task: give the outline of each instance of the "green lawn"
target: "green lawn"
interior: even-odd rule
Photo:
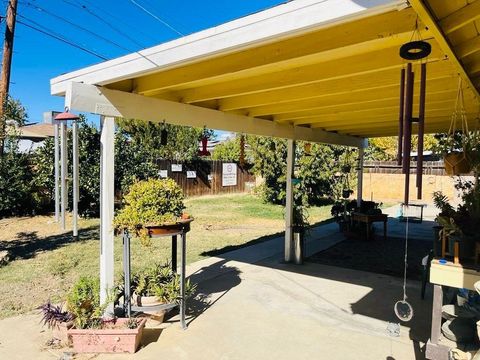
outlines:
[[[31,310],[50,298],[53,301],[61,301],[72,283],[81,275],[97,275],[99,271],[99,246],[98,219],[81,219],[80,241],[71,242],[70,233],[62,233],[52,217],[44,216],[0,220],[0,249],[7,248],[18,257],[6,266],[0,268],[0,319]],[[236,194],[186,199],[187,212],[195,217],[187,244],[187,261],[190,263],[206,257],[215,252],[246,244],[283,231],[284,222],[283,217],[284,211],[282,206],[263,204],[260,199],[252,195]],[[156,239],[150,248],[142,247],[137,239],[132,239],[132,263],[133,269],[160,261],[167,261],[170,253],[170,240]],[[316,223],[330,218],[330,206],[309,209],[310,223]],[[120,274],[122,263],[121,238],[116,238],[115,250],[116,272]]]

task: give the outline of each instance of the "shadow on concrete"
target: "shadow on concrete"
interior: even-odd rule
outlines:
[[[389,251],[389,242],[384,243],[385,249],[377,255],[382,258],[377,264],[377,269],[371,266],[367,269],[353,269],[362,271],[355,271],[344,269],[345,265],[344,258],[331,259],[327,266],[308,262],[303,266],[282,263],[283,251],[283,240],[269,238],[270,251],[268,257],[265,250],[266,244],[258,244],[266,240],[262,238],[253,240],[247,244],[257,244],[248,249],[239,249],[247,246],[229,247],[215,251],[215,256],[222,259],[221,266],[214,264],[218,271],[224,270],[225,279],[218,284],[225,290],[237,285],[240,281],[238,273],[228,274],[229,268],[226,263],[233,260],[284,271],[292,272],[342,283],[350,284],[370,289],[367,294],[350,305],[350,311],[343,311],[352,314],[356,314],[392,323],[400,323],[393,310],[395,302],[403,299],[403,259],[404,239],[391,239],[398,242],[399,251]],[[425,300],[421,300],[421,285],[419,281],[408,279],[407,284],[407,292],[408,300],[414,310],[414,317],[410,322],[401,324],[410,329],[409,336],[412,341],[416,360],[425,359],[424,348],[421,343],[425,344],[430,335],[432,292],[428,286]],[[415,261],[410,255],[408,259],[416,262],[428,253],[433,244],[425,239],[417,241],[413,240],[416,233],[410,232],[410,241],[420,244],[421,249],[413,247],[409,249],[409,254],[415,254]],[[347,256],[367,257],[370,250],[367,242],[359,240],[355,252],[347,246],[342,249]],[[393,277],[391,273],[384,274],[383,264],[389,263],[398,262],[400,270],[401,277]],[[216,301],[204,303],[201,296],[196,305],[197,316],[210,307]],[[334,302],[337,294],[330,296],[322,293],[322,289],[311,289],[324,301]],[[330,232],[326,237],[335,236],[331,232],[332,227],[327,226]],[[262,259],[253,255],[258,252],[262,253]],[[226,251],[233,248],[239,251]],[[326,239],[315,239],[315,241],[323,241]],[[370,244],[376,246],[377,242]],[[385,337],[387,332],[385,324]],[[328,248],[322,250],[328,252]]]
[[[228,245],[222,248],[202,252],[201,255],[207,257],[215,256],[220,255],[237,250],[244,248],[281,237],[284,237],[285,232],[278,232],[273,234],[262,236],[258,238],[242,244],[234,245]],[[314,228],[323,225],[330,224],[336,221],[333,219],[328,219],[313,224],[309,227]]]
[[[28,231],[17,233],[17,239],[6,241],[0,241],[0,251],[6,250],[8,251],[10,260],[23,259],[27,259],[35,257],[37,253],[56,249],[72,243],[76,241],[79,242],[90,240],[99,239],[99,226],[92,226],[90,227],[79,230],[79,235],[77,240],[73,239],[71,231],[66,232],[59,234],[46,237],[38,237],[36,231]]]
[[[227,260],[223,260],[201,268],[189,276],[188,279],[192,284],[197,284],[197,288],[195,296],[187,301],[187,326],[189,325],[218,301],[230,291],[231,289],[240,284],[241,280],[240,275],[240,270],[236,267],[226,265]],[[167,317],[165,322],[170,322],[170,318],[179,313],[177,308],[175,311],[168,313]]]

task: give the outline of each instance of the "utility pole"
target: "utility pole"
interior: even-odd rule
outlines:
[[[2,67],[1,71],[0,86],[0,99],[1,103],[0,110],[0,156],[3,156],[6,127],[5,108],[8,97],[10,81],[10,74],[12,59],[15,27],[17,8],[17,0],[9,0],[6,13],[6,24],[3,51]]]

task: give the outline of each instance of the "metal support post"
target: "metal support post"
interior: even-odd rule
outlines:
[[[73,121],[72,128],[73,157],[73,236],[74,240],[78,240],[78,213],[79,191],[79,160],[78,137],[78,125],[77,121]]]
[[[172,253],[171,262],[172,271],[175,273],[177,273],[177,235],[173,235],[175,236],[172,236],[171,253]]]
[[[185,288],[186,266],[186,233],[182,231],[181,239],[182,237],[181,246],[181,268],[180,291],[181,293],[180,308],[181,326],[183,330],[187,329],[185,315],[186,309]]]
[[[284,258],[285,262],[291,262],[293,259],[293,227],[292,229],[293,221],[293,203],[294,199],[293,192],[293,186],[292,179],[294,175],[295,142],[294,140],[287,140],[287,155],[286,198],[285,221],[285,239]]]
[[[59,223],[60,219],[60,183],[59,179],[60,175],[59,163],[60,159],[59,132],[59,124],[53,120],[54,124],[54,181],[55,211],[55,222]]]
[[[62,230],[66,230],[66,210],[68,201],[67,182],[67,175],[68,171],[67,166],[67,124],[64,120],[60,124],[60,147],[61,169],[60,181],[61,191],[61,226]]]
[[[363,194],[363,177],[364,157],[364,148],[359,146],[358,151],[359,158],[358,162],[357,177],[357,206],[360,207],[362,202]]]
[[[124,310],[127,317],[131,318],[131,295],[130,290],[131,286],[130,281],[131,274],[130,253],[130,235],[127,230],[124,230],[123,235],[123,250],[124,284]]]
[[[100,303],[103,304],[108,300],[108,294],[114,285],[114,235],[113,231],[114,203],[114,141],[115,121],[113,117],[101,117],[101,157],[100,166],[101,170],[100,195],[101,214],[100,229]],[[113,311],[113,306],[106,311]]]

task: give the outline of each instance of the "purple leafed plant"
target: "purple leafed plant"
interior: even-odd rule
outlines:
[[[38,309],[40,309],[43,315],[42,320],[41,320],[44,326],[46,325],[50,328],[58,327],[60,323],[66,323],[72,321],[74,317],[72,314],[67,311],[63,311],[61,305],[55,305],[51,304],[50,299],[48,302],[40,306]]]

